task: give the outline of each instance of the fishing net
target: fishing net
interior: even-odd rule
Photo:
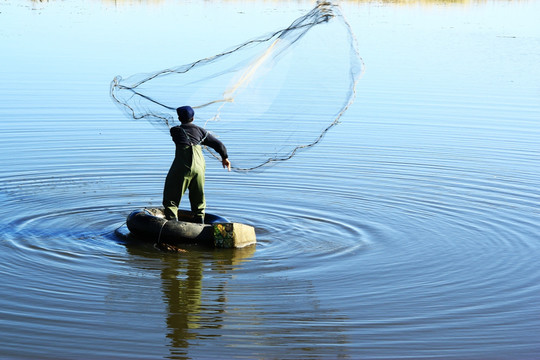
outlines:
[[[356,84],[363,71],[363,64],[356,47],[356,42],[349,26],[338,6],[328,2],[319,2],[310,12],[294,21],[289,27],[261,37],[250,40],[221,53],[186,65],[167,69],[150,74],[137,74],[125,79],[118,76],[111,82],[111,97],[130,118],[147,120],[158,128],[168,131],[171,126],[179,125],[175,110],[178,106],[189,105],[195,109],[195,123],[206,128],[226,144],[234,171],[250,171],[290,159],[301,150],[311,147],[320,142],[323,137],[339,120],[354,100]]]

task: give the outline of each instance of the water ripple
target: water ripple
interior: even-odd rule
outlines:
[[[227,173],[217,161],[207,158],[207,211],[256,228],[258,244],[241,249],[210,249],[190,246],[185,253],[161,253],[150,244],[131,242],[113,235],[133,209],[160,205],[163,182],[175,149],[167,134],[154,131],[148,124],[121,118],[107,96],[108,80],[121,68],[148,68],[148,56],[114,58],[114,49],[129,47],[125,24],[159,13],[158,26],[175,14],[168,6],[189,10],[179,3],[156,6],[150,14],[141,3],[113,9],[123,29],[102,63],[94,56],[117,37],[100,37],[98,48],[90,46],[83,62],[75,61],[78,51],[53,49],[50,31],[64,39],[53,13],[69,22],[75,16],[82,23],[69,27],[83,35],[96,32],[104,5],[50,2],[29,14],[43,30],[40,34],[17,27],[17,35],[48,45],[49,60],[7,50],[2,85],[0,198],[3,210],[0,231],[0,352],[7,358],[175,358],[357,358],[534,359],[540,354],[537,337],[540,328],[539,209],[538,141],[537,40],[532,36],[500,37],[501,23],[509,24],[508,10],[522,11],[535,2],[470,6],[440,6],[347,5],[360,32],[360,47],[366,54],[367,72],[360,85],[355,105],[319,145],[259,173]],[[273,141],[272,134],[240,143],[227,144],[242,161],[250,160],[250,150]],[[286,11],[263,12],[252,2],[234,18],[243,22],[253,14],[297,16]],[[7,27],[18,18],[8,13],[25,11],[7,2],[0,4]],[[188,7],[209,15],[230,5],[204,3],[204,9],[192,2]],[[65,69],[38,70],[66,58]],[[419,25],[411,13],[430,20]],[[140,42],[135,42],[131,51],[140,55]],[[496,49],[508,55],[488,58]],[[427,39],[425,50],[413,45]],[[25,71],[11,73],[12,65]],[[461,68],[466,74],[447,70]]]

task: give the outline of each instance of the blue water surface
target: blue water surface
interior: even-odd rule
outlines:
[[[241,249],[224,250],[190,247],[183,254],[156,251],[152,243],[131,243],[113,235],[132,209],[160,205],[163,182],[175,149],[168,135],[145,122],[126,118],[109,98],[109,85],[114,76],[156,71],[202,59],[254,37],[286,26],[315,6],[310,1],[148,1],[3,1],[0,5],[0,40],[2,55],[0,71],[0,198],[2,202],[0,233],[0,357],[11,359],[136,358],[201,359],[219,358],[280,359],[532,359],[540,357],[537,333],[540,329],[540,244],[538,240],[540,187],[540,52],[539,3],[534,1],[430,1],[394,2],[344,1],[340,5],[355,34],[366,71],[358,84],[355,103],[318,145],[259,173],[226,172],[209,156],[207,160],[207,210],[256,228],[258,244]],[[253,139],[253,144],[227,143],[239,155],[261,139]]]

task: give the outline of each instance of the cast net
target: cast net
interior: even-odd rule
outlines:
[[[137,74],[125,79],[118,76],[111,82],[111,97],[130,118],[147,120],[156,127],[167,131],[172,126],[179,125],[175,110],[178,106],[189,105],[195,109],[195,123],[208,129],[227,146],[233,169],[237,171],[251,171],[290,159],[300,151],[316,145],[332,127],[336,125],[354,100],[356,85],[364,69],[353,34],[339,7],[329,2],[319,2],[310,12],[294,21],[290,26],[270,34],[253,39],[221,53],[186,65],[167,69],[150,74]]]

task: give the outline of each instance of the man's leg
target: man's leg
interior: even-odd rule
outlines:
[[[193,149],[193,161],[191,171],[193,178],[189,185],[189,197],[192,211],[198,222],[204,223],[204,219],[206,204],[204,191],[205,177],[205,162],[201,147],[196,145]]]
[[[190,185],[191,177],[185,175],[185,171],[182,171],[183,165],[178,166],[177,162],[173,162],[165,181],[163,196],[163,205],[166,219],[170,220],[173,219],[177,219],[178,209],[183,195]]]
[[[203,223],[204,219],[206,204],[204,190],[205,177],[204,172],[195,174],[195,175],[189,185],[189,197],[191,206],[191,210],[196,218],[197,222]]]

